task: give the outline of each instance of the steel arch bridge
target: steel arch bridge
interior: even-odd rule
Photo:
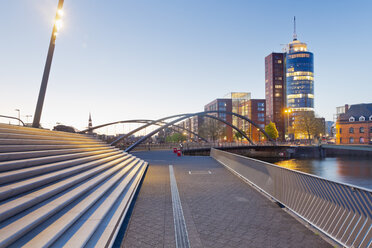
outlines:
[[[185,131],[192,132],[191,130],[176,125],[176,123],[195,116],[201,116],[210,118],[215,119],[231,127],[237,131],[252,144],[255,145],[250,138],[241,130],[237,127],[229,123],[222,119],[210,114],[224,114],[233,115],[248,122],[254,126],[262,133],[267,137],[269,141],[274,142],[264,130],[258,125],[254,122],[248,118],[239,114],[233,112],[223,111],[206,111],[202,112],[184,114],[181,114],[164,117],[157,120],[145,120],[141,119],[137,120],[129,120],[113,122],[100,125],[81,131],[83,133],[107,126],[116,124],[125,123],[147,123],[140,127],[135,129],[128,133],[119,137],[110,144],[115,145],[122,140],[132,135],[137,132],[142,130],[152,125],[160,125],[159,123],[164,124],[146,135],[127,148],[125,151],[128,152],[147,139],[151,137],[160,131],[171,126],[184,129]],[[177,119],[167,123],[166,120],[175,118]],[[204,140],[206,139],[200,137]],[[197,135],[199,137],[201,136]]]
[[[80,133],[84,133],[89,132],[93,130],[108,126],[117,124],[132,123],[146,123],[144,124],[152,123],[154,125],[161,126],[167,124],[165,121],[153,123],[153,122],[155,121],[154,120],[142,119],[136,119],[132,120],[126,120],[113,122],[100,125],[90,128],[84,130],[79,132]],[[171,129],[178,132],[179,130],[176,129],[181,129],[194,135],[206,142],[208,142],[208,140],[196,133],[192,131],[191,130],[175,124],[170,126]],[[124,139],[128,137],[134,133],[130,132],[132,133],[126,136],[121,139]]]

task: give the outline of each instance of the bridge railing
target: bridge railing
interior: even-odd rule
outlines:
[[[211,142],[207,143],[203,142],[198,143],[196,142],[185,142],[187,143],[182,143],[182,146],[184,150],[193,149],[203,148],[222,147],[228,147],[245,146],[249,145],[248,143],[240,142]],[[151,150],[170,150],[174,148],[180,148],[180,143],[165,143],[163,144],[140,144],[133,149],[134,151]]]
[[[372,247],[372,191],[367,189],[362,188],[327,180],[323,178],[305,173],[281,167],[265,162],[238,155],[215,149],[211,149],[211,156],[222,164],[227,168],[293,212],[298,216],[336,241],[347,247]]]

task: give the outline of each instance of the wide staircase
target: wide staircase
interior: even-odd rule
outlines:
[[[61,132],[0,124],[0,247],[111,247],[116,237],[147,167],[146,162],[90,137],[79,134]]]

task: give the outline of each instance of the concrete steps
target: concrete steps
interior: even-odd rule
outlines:
[[[4,152],[11,152],[32,151],[40,151],[58,149],[64,149],[85,148],[96,148],[103,147],[102,144],[63,144],[55,145],[49,144],[46,144],[42,145],[0,145],[0,154]]]
[[[105,150],[108,148],[106,147],[85,147],[87,148],[82,148],[62,149],[53,150],[35,151],[15,152],[8,152],[0,153],[0,162],[4,161],[22,159],[33,158],[37,158],[55,155],[72,154],[80,152],[91,151],[96,151]]]
[[[131,155],[118,150],[92,138],[84,135],[43,130],[0,124],[0,247],[85,247],[110,247],[113,243],[139,184],[148,166],[146,162]]]

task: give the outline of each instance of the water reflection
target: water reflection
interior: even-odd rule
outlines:
[[[283,167],[308,173],[316,175],[332,180],[351,184],[367,188],[372,190],[372,159],[361,158],[341,157],[336,158],[314,159],[294,159],[278,161],[279,160],[274,160],[268,161]]]

